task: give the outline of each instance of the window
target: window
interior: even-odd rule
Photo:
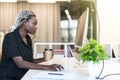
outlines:
[[[72,22],[70,22],[67,20],[61,20],[60,25],[61,23],[61,41],[64,42],[74,42],[76,33],[77,23],[77,19],[73,19],[75,20],[72,20]]]

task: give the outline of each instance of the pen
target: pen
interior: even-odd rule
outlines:
[[[50,75],[62,75],[64,74],[58,73],[47,73]]]

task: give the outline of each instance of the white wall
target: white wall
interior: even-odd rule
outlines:
[[[97,8],[100,21],[100,42],[103,43],[120,43],[120,0],[97,0]]]

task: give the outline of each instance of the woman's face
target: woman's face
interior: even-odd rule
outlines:
[[[30,19],[26,22],[25,31],[26,29],[27,33],[34,34],[36,33],[37,28],[36,24],[37,26],[37,21],[36,17],[31,17],[31,19]]]

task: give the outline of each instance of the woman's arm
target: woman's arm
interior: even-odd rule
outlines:
[[[45,59],[45,55],[44,54],[43,58],[33,59],[33,62],[36,63],[40,63],[46,61]],[[53,58],[54,54],[52,52],[52,55],[51,60]],[[45,52],[42,53],[45,54]]]
[[[35,69],[44,70],[48,70],[55,71],[59,69],[59,70],[64,69],[61,65],[57,64],[47,65],[40,65],[26,61],[21,58],[23,57],[18,56],[20,57],[13,57],[13,60],[15,63],[19,68],[28,69]]]
[[[33,59],[33,63],[40,63],[46,61],[44,57],[43,58]]]

